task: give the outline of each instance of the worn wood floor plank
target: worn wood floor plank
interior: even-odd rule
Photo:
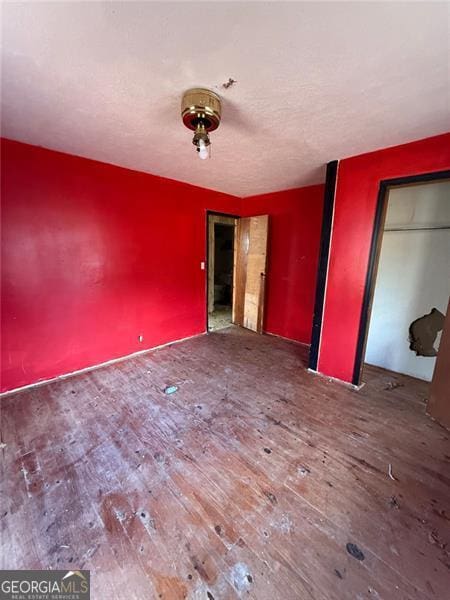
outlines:
[[[424,415],[427,383],[372,367],[365,367],[365,386],[359,393],[306,372],[306,348],[283,340],[232,327],[98,370],[1,399],[1,438],[6,445],[1,451],[1,568],[90,568],[94,600],[184,599],[229,600],[244,598],[279,600],[347,598],[447,598],[450,578],[450,434]],[[365,559],[352,557],[345,546],[355,543]],[[163,392],[166,386],[176,384],[179,390],[170,396]],[[395,481],[387,474],[391,463]]]

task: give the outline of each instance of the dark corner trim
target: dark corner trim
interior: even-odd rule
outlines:
[[[373,229],[370,248],[368,267],[364,289],[363,300],[359,327],[355,360],[352,380],[352,384],[359,385],[361,374],[361,369],[366,338],[366,332],[368,327],[369,307],[372,295],[372,290],[379,238],[382,233],[383,222],[382,221],[386,199],[388,186],[385,181],[381,181],[379,188]]]
[[[387,193],[390,187],[394,186],[409,185],[416,183],[423,183],[450,179],[450,170],[446,170],[405,177],[397,178],[380,181],[374,224],[372,234],[368,266],[365,283],[358,336],[355,360],[352,380],[352,384],[356,385],[360,384],[362,366],[363,362],[370,315],[369,310],[375,284],[375,277],[377,254],[380,237],[383,233],[382,229],[384,224],[382,219],[387,199]]]
[[[338,164],[338,160],[327,163],[324,199],[319,261],[317,278],[313,321],[309,362],[309,369],[316,371],[317,369],[322,323],[329,255],[334,209],[334,205]]]

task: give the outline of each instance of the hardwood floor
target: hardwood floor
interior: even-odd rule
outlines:
[[[283,600],[310,598],[324,600],[345,598],[442,599],[450,597],[450,434],[424,414],[427,383],[367,366],[366,385],[359,393],[305,371],[306,348],[280,339],[229,328],[85,374],[3,398],[1,403],[2,475],[2,568],[90,568],[94,600],[194,599],[217,600],[240,598]],[[165,394],[168,385],[178,385],[178,392]]]

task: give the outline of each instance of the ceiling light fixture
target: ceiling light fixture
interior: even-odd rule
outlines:
[[[221,102],[219,96],[210,90],[201,88],[194,88],[185,92],[182,99],[181,108],[181,115],[185,126],[195,132],[192,141],[196,148],[200,159],[205,159],[210,157],[210,140],[208,134],[218,128],[221,118]]]

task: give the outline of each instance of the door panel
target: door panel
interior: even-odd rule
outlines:
[[[433,377],[430,388],[430,393],[427,408],[427,412],[443,426],[450,429],[450,387],[449,383],[450,363],[450,302],[447,309],[447,314],[439,346]]]
[[[235,283],[233,305],[233,322],[254,331],[261,333],[263,328],[265,285],[267,249],[268,223],[268,215],[263,215],[247,218],[242,218],[238,221],[235,250],[235,270],[234,279]]]
[[[249,230],[250,222],[248,218],[242,218],[237,221],[234,252],[235,252],[234,261],[234,278],[232,322],[242,326],[244,317],[245,293],[247,262],[247,253],[245,250],[248,245]]]

